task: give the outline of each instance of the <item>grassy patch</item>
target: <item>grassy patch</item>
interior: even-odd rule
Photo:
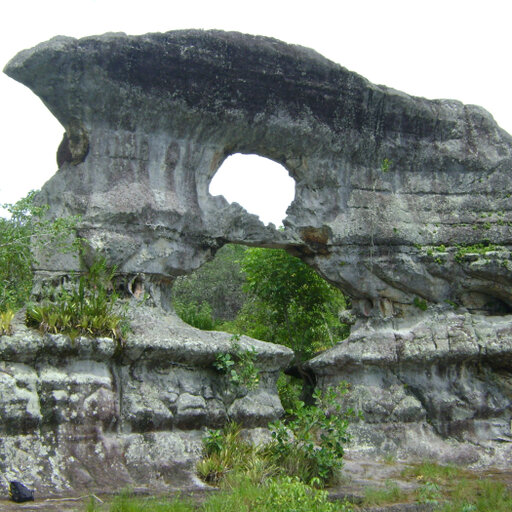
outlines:
[[[442,465],[428,461],[403,470],[402,477],[413,478],[421,484],[416,493],[416,502],[437,504],[436,512],[510,512],[512,508],[512,494],[502,482],[480,477],[479,475],[453,465]]]
[[[229,488],[211,497],[201,504],[195,504],[188,500],[157,498],[141,498],[132,496],[128,493],[124,493],[117,497],[108,505],[99,505],[91,501],[85,511],[89,512],[194,512],[334,512],[352,512],[353,508],[349,503],[330,503],[326,492],[309,486],[294,478],[289,477],[273,478],[266,481],[262,484],[255,484],[251,479],[238,474],[237,478],[231,475]]]
[[[414,478],[420,482],[433,482],[439,485],[447,485],[453,480],[461,477],[467,473],[462,469],[453,465],[442,465],[429,461],[425,461],[420,464],[412,466],[402,471],[402,476],[408,478]]]
[[[370,506],[397,503],[406,501],[409,495],[400,489],[396,483],[387,480],[385,487],[369,487],[365,489],[364,504]]]

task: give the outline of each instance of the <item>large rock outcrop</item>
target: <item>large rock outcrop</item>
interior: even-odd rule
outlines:
[[[114,492],[126,486],[155,489],[187,489],[200,487],[201,483],[195,475],[195,465],[201,456],[202,442],[207,428],[220,428],[228,419],[245,426],[248,435],[259,435],[259,428],[280,417],[283,411],[275,387],[279,371],[288,365],[294,353],[287,348],[243,337],[239,342],[240,347],[257,351],[256,363],[261,381],[256,389],[250,390],[243,386],[233,386],[227,377],[213,367],[217,355],[232,352],[232,337],[226,333],[202,332],[157,309],[138,305],[129,309],[133,331],[124,350],[120,354],[110,338],[71,340],[65,335],[42,335],[24,327],[22,322],[15,321],[13,336],[0,336],[0,469],[5,478],[0,483],[1,494],[6,497],[8,480],[20,480],[37,489],[38,496],[63,493],[86,489],[93,491]]]
[[[433,459],[444,462],[509,467],[512,455],[512,316],[497,317],[473,315],[466,312],[435,310],[418,315],[414,322],[401,320],[375,325],[370,322],[355,329],[349,338],[308,362],[308,366],[315,375],[320,389],[335,385],[342,381],[351,383],[344,402],[346,406],[362,412],[363,420],[351,424],[353,439],[351,449],[356,453],[373,456],[385,454],[422,460]]]
[[[501,462],[509,461],[512,375],[510,366],[512,307],[512,137],[497,126],[491,115],[481,108],[450,100],[427,100],[374,84],[309,50],[267,38],[231,33],[192,30],[137,36],[110,34],[79,39],[58,37],[16,55],[4,69],[7,74],[33,89],[67,130],[57,153],[59,170],[40,191],[40,200],[50,205],[49,215],[81,215],[78,233],[92,251],[99,250],[125,275],[129,292],[145,288],[160,305],[168,307],[167,289],[174,277],[195,270],[227,242],[285,248],[317,269],[319,273],[350,295],[357,320],[350,338],[309,363],[321,387],[346,379],[352,382],[351,401],[366,412],[366,421],[354,427],[360,449],[426,454],[459,443],[447,458],[470,461],[489,460],[496,454]],[[209,182],[226,157],[236,152],[259,154],[281,163],[296,181],[296,194],[281,232],[240,208],[208,193]],[[169,385],[163,379],[148,392],[137,387],[147,374],[145,363],[124,382],[132,397],[124,425],[137,425],[144,417],[174,430],[180,410],[164,400],[146,407],[143,396],[156,396]],[[39,275],[66,274],[83,264],[76,257],[48,254],[40,257]],[[26,395],[42,378],[30,360],[16,361],[20,376],[27,375]],[[183,391],[191,412],[206,397]],[[156,349],[149,346],[142,359]],[[218,413],[202,412],[204,419]],[[105,394],[116,387],[107,383]]]
[[[102,248],[121,271],[166,277],[187,272],[199,266],[227,241],[288,248],[301,256],[329,280],[348,292],[364,315],[390,316],[401,314],[417,299],[439,303],[448,300],[476,309],[510,311],[512,307],[512,264],[510,260],[512,209],[512,140],[484,109],[449,100],[427,100],[374,84],[309,50],[267,38],[215,31],[181,31],[140,36],[109,34],[81,39],[58,37],[16,55],[4,69],[7,74],[33,89],[67,130],[58,152],[59,172],[42,188],[41,199],[51,205],[52,215],[81,214],[83,219],[80,233],[93,248]],[[208,193],[209,181],[229,153],[255,153],[282,163],[296,182],[296,196],[288,211],[284,233],[266,226],[240,208]],[[491,244],[493,253],[477,260],[466,255],[458,257],[457,244]],[[47,261],[48,268],[61,271],[73,266],[73,262]]]

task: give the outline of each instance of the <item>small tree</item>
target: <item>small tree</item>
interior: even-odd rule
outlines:
[[[308,359],[316,352],[329,346],[348,335],[348,327],[338,321],[338,312],[347,306],[343,294],[324,280],[310,267],[297,258],[280,249],[271,249],[249,248],[244,254],[241,265],[246,277],[244,288],[252,298],[244,306],[237,320],[239,328],[251,336],[289,346],[296,352],[299,360]]]
[[[66,250],[71,248],[67,242],[68,238],[77,223],[77,217],[72,217],[50,220],[44,217],[48,207],[36,205],[34,201],[36,191],[31,191],[26,197],[13,204],[5,204],[1,206],[10,214],[9,218],[0,218],[0,311],[13,310],[17,309],[25,304],[31,292],[33,281],[33,267],[36,262],[32,250],[34,244],[43,247],[49,245],[56,250]]]

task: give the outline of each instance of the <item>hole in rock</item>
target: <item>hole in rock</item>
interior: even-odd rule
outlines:
[[[244,334],[254,338],[287,346],[294,350],[296,355],[288,374],[302,380],[304,386],[303,395],[307,398],[315,384],[313,377],[302,368],[302,363],[321,351],[331,347],[348,336],[351,328],[340,320],[340,313],[346,309],[348,300],[341,292],[326,281],[309,266],[281,249],[265,249],[233,244],[227,244],[218,251],[216,257],[188,276],[178,277],[174,283],[171,296],[174,309],[184,322],[201,329],[223,331],[235,334]]]
[[[261,221],[267,225],[272,222],[279,227],[286,216],[286,210],[293,200],[295,195],[295,182],[283,166],[269,159],[255,155],[234,154],[228,157],[218,170],[210,182],[209,191],[212,195],[222,195],[231,203],[235,202],[241,205],[250,213],[258,215]]]

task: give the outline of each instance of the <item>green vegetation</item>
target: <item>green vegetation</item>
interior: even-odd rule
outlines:
[[[188,302],[174,301],[174,308],[179,317],[185,322],[199,329],[206,330],[213,330],[217,327],[219,327],[219,323],[212,317],[212,307],[206,301],[199,304],[195,302]]]
[[[296,476],[306,483],[316,482],[317,485],[323,486],[334,480],[342,467],[343,463],[344,446],[349,439],[347,430],[350,418],[355,416],[354,411],[350,409],[343,411],[340,403],[343,395],[347,392],[347,385],[344,383],[335,389],[331,388],[324,392],[317,390],[313,393],[314,405],[306,405],[301,401],[296,401],[294,409],[286,411],[291,419],[276,422],[268,426],[272,433],[273,441],[268,447],[272,461],[290,476]]]
[[[177,279],[173,287],[173,304],[180,317],[188,323],[204,330],[212,330],[223,323],[234,320],[246,299],[246,294],[242,288],[245,281],[245,276],[241,270],[240,263],[246,250],[246,246],[231,244],[227,244],[218,251],[214,260],[206,263],[193,273]],[[196,310],[197,319],[204,327],[196,325],[196,321],[192,316]]]
[[[370,506],[389,504],[402,502],[408,499],[408,494],[401,490],[396,483],[387,480],[384,488],[370,487],[366,487],[364,495],[364,504]]]
[[[12,332],[12,328],[11,323],[14,317],[14,312],[12,309],[8,309],[0,313],[0,335],[10,335]]]
[[[190,500],[135,497],[126,492],[113,500],[108,509],[101,507],[91,500],[86,512],[97,512],[105,510],[112,512],[274,512],[353,512],[351,505],[344,503],[331,503],[325,491],[312,488],[293,478],[287,477],[271,479],[260,485],[254,483],[248,478],[238,477],[230,479],[229,487],[207,499],[203,504],[195,504]]]
[[[392,164],[392,161],[385,157],[381,163],[381,170],[384,174],[385,173],[389,172],[390,169]]]
[[[435,512],[503,512],[512,510],[512,494],[502,482],[485,478],[462,468],[452,465],[442,465],[428,461],[408,468],[402,472],[402,476],[423,483],[415,492],[416,501],[420,503],[430,503],[436,505]]]
[[[483,255],[487,253],[499,250],[501,246],[494,245],[489,243],[489,241],[484,241],[479,243],[470,245],[460,245],[457,247],[457,251],[455,255],[455,261],[462,262],[464,258],[467,254],[474,254]]]
[[[69,218],[49,220],[44,217],[48,208],[44,206],[39,206],[34,203],[35,193],[33,190],[24,198],[13,204],[5,204],[1,206],[9,213],[9,218],[0,217],[0,312],[14,311],[22,307],[28,299],[32,288],[32,267],[36,263],[33,249],[43,249],[48,246],[55,250],[64,252],[76,248],[68,243],[69,236],[76,224],[77,218]]]
[[[414,306],[423,311],[426,311],[428,307],[428,305],[426,301],[415,296],[413,302]]]
[[[269,425],[273,440],[264,446],[256,447],[240,438],[240,426],[230,423],[222,430],[211,430],[204,440],[204,457],[197,467],[198,473],[203,480],[210,483],[221,484],[228,474],[238,474],[250,477],[253,482],[261,483],[272,477],[285,476],[295,478],[305,484],[322,487],[334,480],[342,466],[343,461],[344,445],[348,440],[347,428],[349,418],[355,414],[351,411],[342,412],[339,400],[346,391],[346,385],[333,389],[329,389],[326,393],[316,392],[314,396],[315,405],[306,405],[302,402],[297,402],[294,411],[287,411],[292,418],[287,421],[279,421]]]
[[[128,324],[124,314],[120,310],[117,304],[119,298],[114,289],[112,281],[114,276],[115,269],[109,269],[104,258],[97,258],[87,272],[71,282],[49,291],[40,304],[28,304],[26,312],[26,325],[37,328],[42,332],[69,334],[73,338],[80,336],[104,336],[113,338],[121,348],[128,329]]]
[[[239,334],[246,334],[252,337],[285,345],[295,350],[301,360],[347,336],[349,328],[338,321],[338,312],[346,306],[345,299],[340,291],[331,286],[306,264],[282,250],[251,248],[242,246],[228,245],[219,251],[219,257],[206,264],[193,274],[179,280],[173,290],[173,304],[180,317],[189,324],[206,330],[217,329]],[[235,299],[228,301],[227,313],[222,314],[222,303],[232,293]],[[203,272],[207,280],[202,281]]]
[[[30,193],[14,205],[3,205],[9,214],[10,218],[0,218],[0,335],[12,333],[11,324],[14,317],[14,311],[26,305],[26,325],[38,328],[43,332],[68,334],[73,338],[80,335],[108,336],[114,338],[121,346],[127,329],[127,323],[117,304],[118,297],[114,290],[112,282],[115,269],[107,269],[104,259],[98,258],[84,275],[79,275],[56,288],[47,290],[41,302],[37,304],[28,302],[33,283],[33,267],[37,262],[33,253],[51,247],[52,251],[63,252],[80,251],[81,241],[72,236],[78,220],[77,217],[62,218],[51,220],[45,217],[48,207],[35,204],[35,191]]]
[[[239,343],[240,335],[233,335],[229,352],[218,354],[215,361],[214,366],[220,372],[226,374],[231,384],[237,387],[241,386],[248,389],[253,389],[257,387],[259,382],[259,373],[255,364],[256,354],[255,349],[247,350],[243,350]]]

